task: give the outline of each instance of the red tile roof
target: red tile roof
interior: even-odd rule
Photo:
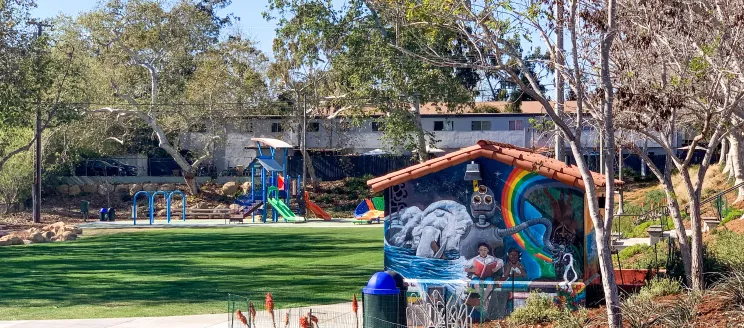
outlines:
[[[507,144],[484,140],[479,140],[477,144],[443,156],[373,179],[367,182],[374,193],[398,184],[469,161],[483,157],[493,159],[512,166],[537,173],[549,178],[583,189],[585,185],[577,166],[565,163],[533,152],[529,149]],[[595,172],[591,172],[596,188],[605,187],[606,179],[604,175]],[[623,181],[615,180],[616,184],[623,185]]]

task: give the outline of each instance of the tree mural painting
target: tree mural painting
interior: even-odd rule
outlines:
[[[583,190],[535,172],[487,158],[481,157],[473,160],[479,165],[482,178],[476,185],[463,179],[467,163],[464,162],[385,188],[386,206],[385,237],[385,268],[400,273],[409,284],[409,300],[431,297],[433,291],[444,295],[448,302],[465,303],[469,308],[468,313],[475,319],[488,320],[504,317],[521,304],[532,289],[552,294],[555,299],[571,309],[583,304],[585,297],[585,271],[598,272],[596,268],[586,269],[586,233],[593,231],[590,221],[585,219],[585,202]],[[592,265],[597,266],[596,258]]]

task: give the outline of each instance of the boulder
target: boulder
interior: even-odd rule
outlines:
[[[161,209],[163,210],[159,210],[156,214],[156,216],[161,217],[165,217],[167,213],[167,210],[165,209]]]
[[[58,194],[63,195],[69,195],[69,190],[70,186],[65,184],[61,185],[58,185],[56,189]]]
[[[30,240],[22,240],[22,242],[24,245],[28,245],[34,243]]]
[[[77,235],[72,232],[68,231],[65,232],[59,236],[57,240],[62,241],[76,240],[77,239]]]
[[[240,209],[240,205],[236,204],[230,204],[229,207],[230,210],[238,210]]]
[[[162,184],[159,190],[170,191],[176,190],[173,184]]]
[[[250,192],[251,188],[251,183],[247,181],[241,185],[241,189],[242,189],[244,193],[246,193]]]
[[[0,237],[0,241],[4,242],[7,245],[19,245],[24,244],[23,239],[17,236],[13,235],[8,235],[1,238]]]
[[[135,194],[138,192],[143,190],[143,186],[140,184],[132,184],[129,189],[130,196]]]
[[[83,184],[82,191],[85,193],[89,194],[94,193],[98,190],[98,186],[94,184],[85,184],[84,186]]]
[[[148,183],[143,185],[142,189],[146,191],[155,191],[160,190],[157,188],[159,188],[157,184],[152,183]]]
[[[73,233],[77,235],[79,235],[83,234],[83,230],[80,228],[76,226],[70,225],[66,225],[68,226],[65,226],[63,231],[68,231]]]
[[[46,231],[42,233],[42,235],[45,239],[47,241],[52,241],[55,235],[56,234],[52,231]]]
[[[68,191],[68,195],[73,196],[79,195],[81,192],[81,190],[80,186],[76,185],[70,185]]]
[[[40,229],[36,227],[33,227],[28,230],[29,235],[30,234],[32,234],[42,232],[42,229]]]
[[[233,181],[229,181],[222,186],[221,191],[222,189],[222,194],[226,196],[232,196],[240,189],[237,183]]]
[[[43,243],[47,241],[41,232],[36,232],[29,235],[28,240],[32,242],[33,243]]]
[[[114,190],[114,186],[109,184],[101,184],[103,185],[99,185],[97,190],[98,194],[102,195],[103,196],[107,195],[109,192],[113,192]]]
[[[204,209],[208,208],[208,205],[204,202],[198,202],[191,208],[198,209]]]
[[[0,247],[5,246],[9,246],[10,244],[11,243],[7,240],[0,240]]]
[[[130,192],[130,186],[125,184],[119,184],[114,187],[114,193],[119,194],[125,194]]]

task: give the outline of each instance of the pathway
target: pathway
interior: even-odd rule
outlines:
[[[227,313],[217,314],[161,317],[106,318],[100,319],[35,320],[0,321],[0,328],[46,328],[50,327],[61,328],[154,328],[167,327],[190,328],[229,328],[229,317]],[[319,320],[319,326],[326,328],[354,328],[356,324],[353,312],[351,312],[351,303],[340,303],[342,304],[321,305],[298,308],[282,309],[275,310],[277,327],[284,327],[285,316],[289,313],[291,322],[285,327],[299,328],[299,315],[306,315],[310,308]],[[269,328],[273,327],[269,314],[265,311],[257,311],[255,328]],[[362,305],[359,301],[359,311],[358,320],[360,327],[362,324],[361,311]],[[236,321],[232,328],[245,328],[245,326]],[[249,311],[242,309],[247,316]]]
[[[120,220],[113,222],[91,222],[78,224],[78,227],[85,229],[121,229],[125,228],[129,229],[134,228],[197,228],[214,227],[240,227],[244,228],[253,227],[274,227],[278,228],[295,227],[328,228],[366,228],[381,227],[383,224],[353,224],[351,219],[334,219],[327,221],[316,219],[310,219],[309,221],[300,223],[287,223],[282,220],[278,222],[269,222],[267,223],[246,221],[245,223],[237,223],[225,224],[225,220],[221,219],[195,219],[184,221],[174,219],[169,223],[165,220],[155,220],[153,225],[149,225],[149,221],[146,217],[145,219],[138,219],[137,225],[134,225],[132,220]]]

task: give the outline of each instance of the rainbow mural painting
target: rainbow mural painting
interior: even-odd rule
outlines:
[[[528,192],[541,185],[551,184],[552,180],[540,175],[517,168],[514,168],[508,176],[504,185],[501,196],[501,210],[504,220],[505,226],[508,228],[514,227],[527,220],[525,213],[526,196]],[[541,243],[529,233],[533,229],[527,229],[511,236],[516,243],[525,251],[543,261],[537,261],[544,276],[555,276],[554,266],[550,265],[553,261],[551,255],[546,251]]]

